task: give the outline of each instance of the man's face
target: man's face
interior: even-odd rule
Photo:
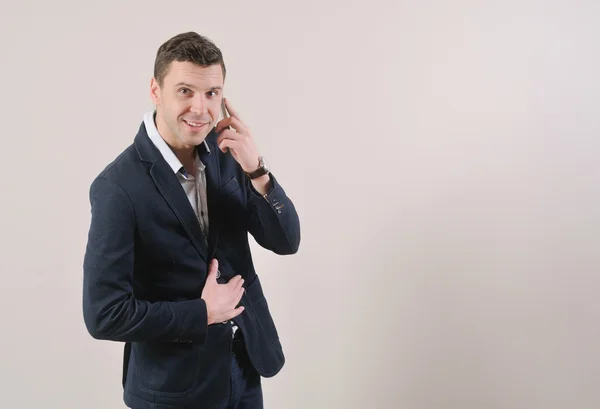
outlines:
[[[156,122],[158,130],[167,143],[176,149],[185,149],[201,144],[218,120],[222,98],[222,92],[224,80],[221,66],[217,64],[205,67],[189,62],[182,62],[172,61],[164,78],[162,88],[153,77],[151,84],[151,96],[157,108]]]

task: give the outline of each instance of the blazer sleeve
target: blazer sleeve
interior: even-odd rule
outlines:
[[[273,174],[270,172],[271,189],[264,197],[254,187],[249,178],[246,178],[248,202],[248,229],[259,245],[280,255],[297,253],[301,238],[299,219],[295,206]]]
[[[190,342],[204,343],[207,333],[207,315],[206,304],[201,298],[179,302],[151,302],[138,299],[133,295],[132,284],[136,229],[135,210],[126,192],[119,185],[105,177],[100,176],[95,179],[90,188],[91,220],[83,266],[83,316],[86,327],[92,338],[125,342],[154,341],[174,342],[179,340]]]

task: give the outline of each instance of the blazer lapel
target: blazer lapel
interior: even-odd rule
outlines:
[[[209,255],[211,259],[214,257],[222,224],[221,215],[218,204],[219,200],[220,184],[220,171],[217,159],[217,152],[214,151],[219,147],[207,141],[211,151],[210,153],[199,147],[198,151],[200,158],[205,165],[207,197],[209,221],[209,232],[208,243]]]
[[[180,183],[173,171],[164,160],[156,160],[150,168],[150,174],[160,192],[178,218],[188,235],[190,239],[204,260],[208,262],[207,244],[202,232],[200,224]]]
[[[184,228],[191,241],[202,257],[208,263],[214,256],[221,227],[221,214],[219,210],[220,172],[217,156],[218,148],[214,142],[209,141],[209,136],[213,136],[214,130],[207,137],[207,143],[211,149],[210,153],[205,150],[202,144],[197,147],[198,154],[206,167],[207,195],[209,218],[209,232],[208,243],[204,236],[200,224],[177,177],[149,138],[143,122],[142,121],[134,144],[141,161],[150,164],[150,174],[160,193],[171,208]]]

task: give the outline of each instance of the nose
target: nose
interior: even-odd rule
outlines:
[[[207,105],[203,97],[199,95],[199,97],[193,99],[191,104],[190,111],[195,114],[198,114],[202,115],[206,113],[207,111]]]

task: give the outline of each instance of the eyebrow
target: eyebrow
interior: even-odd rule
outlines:
[[[177,87],[184,86],[192,89],[196,88],[192,85],[184,82],[180,82],[175,85],[175,87]],[[215,90],[220,90],[224,89],[220,86],[214,86],[209,89],[210,91]]]

